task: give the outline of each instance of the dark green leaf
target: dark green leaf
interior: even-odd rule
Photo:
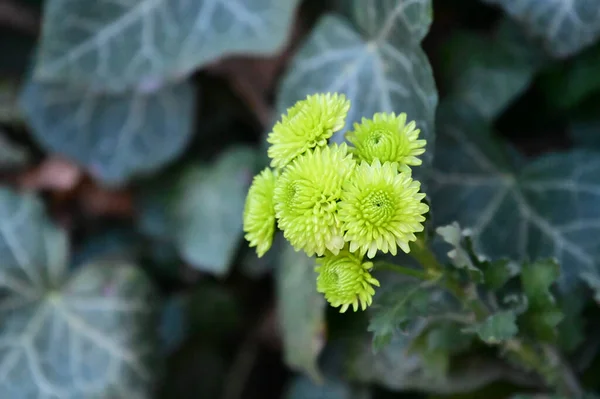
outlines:
[[[487,319],[471,328],[464,330],[467,331],[471,331],[476,332],[483,341],[490,344],[496,344],[513,338],[518,332],[518,328],[516,324],[516,314],[511,311],[501,311],[491,315]]]
[[[298,0],[261,0],[249,2],[241,0],[198,0],[190,2],[183,0],[145,0],[124,2],[98,1],[84,3],[74,0],[48,0],[45,8],[42,35],[33,79],[42,82],[56,82],[90,86],[104,90],[122,90],[124,86],[154,87],[159,86],[166,80],[174,80],[187,76],[199,67],[227,55],[243,53],[269,54],[279,49],[285,42]]]
[[[507,377],[507,369],[501,362],[490,361],[480,357],[464,357],[459,365],[451,365],[448,375],[441,379],[425,367],[431,365],[419,354],[414,352],[410,347],[411,337],[394,336],[390,344],[377,353],[373,353],[370,342],[365,342],[362,350],[353,362],[348,365],[351,376],[356,381],[381,385],[390,390],[397,391],[417,390],[430,393],[449,394],[469,391],[480,388],[494,381]]]
[[[446,74],[449,81],[449,90],[455,99],[478,111],[484,118],[491,120],[498,116],[507,106],[529,86],[534,75],[545,61],[545,57],[538,48],[516,25],[504,19],[491,39],[483,36],[478,36],[476,32],[460,32],[451,37],[446,44],[445,52],[448,63]]]
[[[234,146],[225,151],[211,164],[191,163],[168,174],[162,174],[148,181],[138,193],[138,201],[140,208],[139,229],[154,238],[173,243],[181,255],[189,264],[198,269],[219,275],[225,275],[228,271],[242,235],[243,212],[247,190],[251,182],[255,169],[256,153],[252,148],[244,146]]]
[[[363,117],[371,118],[375,112],[406,112],[409,120],[415,120],[423,138],[432,142],[434,134],[433,122],[437,101],[437,94],[430,65],[419,43],[428,30],[432,17],[430,0],[398,1],[375,0],[370,2],[358,1],[344,4],[351,8],[349,14],[357,29],[344,19],[330,14],[322,17],[294,58],[283,79],[277,101],[277,111],[281,113],[308,94],[319,92],[343,92],[353,102],[346,122],[346,128],[350,128]],[[343,141],[343,135],[340,131],[332,140],[338,142]],[[431,152],[425,152],[425,164],[431,161]]]
[[[0,352],[0,366],[5,376],[0,383],[0,396],[8,398],[67,396],[74,398],[117,398],[148,397],[153,390],[159,368],[156,357],[155,321],[156,297],[149,281],[136,266],[122,262],[94,262],[81,267],[70,277],[67,273],[67,240],[65,234],[50,223],[45,215],[42,202],[30,195],[20,195],[2,188],[0,195],[0,311],[3,322],[0,338],[4,344]]]
[[[315,259],[307,256],[302,252],[297,252],[287,242],[282,251],[276,274],[278,307],[278,312],[282,333],[284,348],[284,359],[287,365],[294,369],[307,373],[314,379],[318,380],[322,378],[317,363],[317,358],[324,344],[324,330],[325,326],[324,313],[325,301],[323,295],[317,292],[316,287]]]
[[[568,353],[569,353],[578,348],[585,338],[585,328],[586,324],[583,314],[584,307],[586,303],[586,299],[583,295],[574,294],[562,297],[560,306],[564,316],[558,327],[558,346]]]
[[[243,228],[242,221],[246,194],[252,178],[256,156],[255,151],[248,147],[233,147],[224,153],[209,167],[202,165],[193,165],[186,168],[178,180],[176,188],[169,204],[170,219],[169,224],[170,232],[183,258],[196,268],[219,275],[227,274],[241,237]]]
[[[500,5],[509,15],[522,24],[527,31],[543,40],[547,50],[556,57],[567,57],[590,45],[600,37],[600,24],[599,11],[595,0],[574,0],[567,2],[559,1],[515,0],[482,0],[488,3]]]
[[[551,286],[556,282],[560,275],[560,266],[552,259],[542,260],[534,262],[527,262],[522,265],[520,276],[523,290],[527,296],[529,301],[529,307],[535,309],[547,309],[556,307],[556,301],[550,290]]]
[[[440,293],[435,292],[432,288],[417,280],[405,280],[380,288],[370,309],[371,316],[368,331],[373,332],[373,348],[377,351],[389,344],[394,335],[402,332],[410,326],[422,321],[426,317],[434,315],[440,306],[434,303],[434,297]]]
[[[471,229],[475,247],[491,259],[508,258],[519,260],[555,257],[563,269],[559,282],[564,289],[571,287],[583,273],[597,274],[600,249],[595,238],[600,226],[600,207],[596,206],[600,198],[600,158],[597,153],[585,151],[572,151],[541,156],[518,171],[514,170],[501,145],[494,141],[485,122],[472,111],[446,103],[440,110],[438,124],[441,128],[436,143],[436,160],[432,176],[433,182],[429,190],[435,212],[436,224],[441,225],[458,220],[462,227]]]
[[[182,153],[191,136],[194,107],[194,91],[189,81],[173,86],[169,86],[150,94],[128,92],[118,95],[103,95],[69,89],[59,85],[48,85],[28,82],[20,99],[23,112],[35,138],[47,151],[61,154],[86,167],[92,175],[107,184],[123,184],[133,175],[152,173]]]

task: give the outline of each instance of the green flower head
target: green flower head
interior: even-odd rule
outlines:
[[[363,118],[360,124],[354,123],[354,131],[347,133],[346,138],[355,146],[351,150],[357,159],[371,163],[378,158],[382,163],[388,161],[406,165],[417,166],[423,162],[417,157],[425,152],[426,140],[418,140],[420,129],[415,129],[416,125],[414,121],[406,124],[407,115],[403,113],[397,116],[393,113],[376,113],[372,119]]]
[[[292,107],[287,110],[287,114],[282,117],[281,121],[277,122],[268,136],[267,140],[271,145],[268,150],[268,156],[272,159],[271,167],[282,168],[307,151],[314,148],[326,146],[330,137],[345,125],[345,119],[350,106],[350,101],[342,94],[328,94],[316,94],[298,102]]]
[[[352,172],[356,165],[345,144],[335,145],[320,147],[297,158],[283,171],[277,182],[274,195],[275,211],[278,222],[278,226],[283,232],[285,237],[296,250],[304,250],[308,256],[323,255],[327,249],[336,254],[344,245],[342,225],[338,218],[337,209],[341,195],[343,182]]]
[[[398,246],[407,253],[410,251],[408,242],[416,240],[415,232],[423,231],[424,214],[429,210],[428,205],[420,201],[426,196],[420,192],[420,183],[412,179],[410,173],[398,173],[399,166],[395,163],[386,162],[382,165],[376,158],[371,165],[363,161],[355,170],[352,176],[344,183],[341,200],[339,204],[339,218],[343,223],[343,228],[346,232],[344,239],[350,243],[349,251],[354,252],[359,250],[362,254],[366,253],[369,258],[373,258],[378,250],[396,255]]]
[[[314,270],[319,273],[317,280],[317,291],[324,294],[327,301],[334,307],[341,307],[340,312],[343,313],[352,305],[354,311],[358,311],[359,305],[364,311],[372,302],[372,297],[375,292],[373,286],[380,286],[379,282],[368,273],[373,266],[372,262],[363,262],[362,256],[349,252],[346,248],[337,255],[329,254],[321,258],[317,258],[317,266]]]
[[[254,177],[246,198],[243,221],[245,237],[249,242],[250,247],[257,247],[256,251],[259,258],[263,256],[270,248],[272,244],[275,228],[275,215],[273,199],[277,173],[266,167],[261,173]]]

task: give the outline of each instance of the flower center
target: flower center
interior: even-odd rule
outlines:
[[[386,222],[392,214],[393,203],[386,192],[382,190],[378,190],[370,193],[364,199],[362,204],[363,216],[367,222],[373,225],[380,225]]]

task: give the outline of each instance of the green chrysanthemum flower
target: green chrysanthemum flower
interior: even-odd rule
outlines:
[[[313,148],[326,146],[330,137],[344,126],[346,116],[350,106],[350,101],[342,94],[328,94],[316,94],[298,102],[292,107],[287,110],[287,114],[283,116],[281,121],[277,122],[266,140],[271,144],[268,150],[268,156],[272,159],[271,167],[283,168],[300,155]]]
[[[382,165],[376,158],[371,165],[364,161],[358,166],[350,179],[344,183],[341,201],[339,205],[339,218],[343,223],[343,228],[346,232],[344,239],[350,243],[350,253],[359,250],[362,254],[366,253],[369,258],[373,258],[378,250],[396,255],[398,245],[406,254],[410,251],[408,242],[417,240],[414,233],[423,230],[424,215],[429,209],[428,205],[421,202],[425,194],[419,193],[420,183],[412,179],[410,173],[398,173],[398,164],[386,162]]]
[[[336,254],[344,245],[342,225],[338,218],[337,209],[344,181],[352,172],[356,164],[347,150],[347,145],[343,143],[339,146],[335,144],[331,146],[320,147],[297,158],[284,170],[277,182],[274,195],[275,205],[275,210],[279,228],[283,231],[285,237],[296,250],[304,250],[309,257],[315,254],[322,256],[327,249]]]
[[[344,313],[351,305],[356,312],[360,305],[363,311],[372,303],[372,297],[375,292],[373,286],[380,286],[379,282],[368,273],[373,266],[373,262],[363,262],[362,256],[349,252],[346,248],[337,255],[328,254],[324,257],[317,259],[317,267],[314,268],[319,274],[317,280],[317,288],[318,292],[323,293],[326,299],[333,307],[337,307],[341,306],[340,312]]]
[[[397,116],[393,113],[376,113],[372,119],[363,118],[360,124],[354,123],[354,131],[347,133],[346,138],[355,146],[351,150],[359,161],[363,160],[371,164],[376,158],[383,162],[396,162],[400,165],[409,165],[414,166],[421,165],[422,161],[417,157],[425,152],[426,140],[418,140],[419,132],[414,121],[406,124],[407,115],[403,113]]]
[[[266,167],[261,173],[255,176],[247,194],[244,211],[243,224],[245,233],[245,237],[249,242],[250,247],[257,247],[256,251],[259,258],[263,256],[271,247],[275,230],[275,215],[273,198],[275,185],[277,178],[277,173]]]

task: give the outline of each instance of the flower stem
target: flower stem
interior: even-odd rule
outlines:
[[[407,267],[397,265],[386,262],[376,262],[374,266],[374,270],[384,270],[396,272],[396,273],[408,276],[413,277],[420,280],[426,281],[430,279],[430,276],[426,273],[422,271],[415,269]]]

